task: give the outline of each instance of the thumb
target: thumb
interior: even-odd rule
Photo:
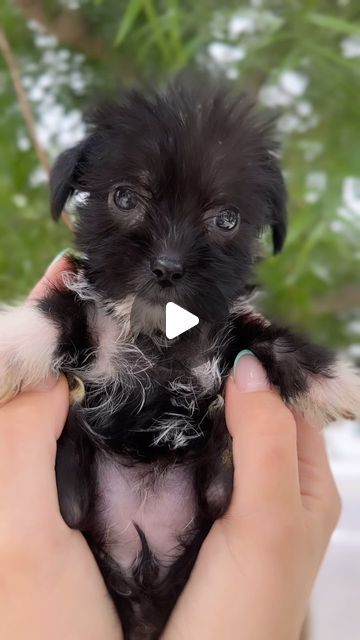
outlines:
[[[283,504],[298,495],[298,465],[296,439],[296,426],[294,416],[285,405],[276,391],[272,389],[262,365],[250,351],[242,351],[235,361],[232,375],[227,382],[225,398],[225,411],[227,427],[233,439],[234,477],[234,489],[230,513],[235,504],[237,511],[247,512],[274,502]]]
[[[261,398],[270,396],[270,384],[265,371],[260,362],[251,351],[246,349],[240,352],[235,359],[231,375],[227,381],[225,406],[227,427],[230,434],[234,440],[243,435],[244,428],[239,427],[245,422],[250,422],[244,418],[244,414],[250,414],[251,422],[254,423],[254,412],[259,412],[263,413]]]
[[[57,383],[50,389],[24,392],[8,403],[0,408],[0,502],[8,496],[7,504],[11,504],[10,495],[15,504],[23,503],[25,510],[30,504],[34,510],[35,505],[45,504],[50,495],[56,505],[57,503],[54,470],[56,450],[56,440],[60,435],[66,419],[69,403],[68,384],[62,376]]]

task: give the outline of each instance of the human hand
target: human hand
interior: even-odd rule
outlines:
[[[225,402],[227,426],[233,439],[234,472],[234,489],[230,506],[224,517],[216,521],[203,545],[189,581],[175,608],[163,636],[163,640],[239,639],[244,640],[298,640],[305,617],[312,587],[330,538],[340,514],[340,501],[327,458],[323,435],[305,422],[302,416],[292,414],[275,391],[271,390],[264,371],[254,356],[246,355],[239,360],[233,376],[227,381]]]
[[[66,525],[60,515],[54,469],[56,452],[56,442],[61,433],[68,412],[69,394],[66,379],[48,380],[43,388],[27,391],[0,408],[0,637],[17,640],[100,640],[118,640],[122,638],[122,632],[111,601],[93,556],[83,536]],[[70,267],[64,259],[52,266],[31,295],[39,298],[50,284],[56,282],[62,271]]]

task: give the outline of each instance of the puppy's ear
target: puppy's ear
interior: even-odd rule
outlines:
[[[50,176],[50,194],[51,214],[54,219],[58,220],[63,210],[68,199],[74,192],[74,184],[79,173],[84,149],[84,140],[75,146],[61,153],[57,159],[52,169]]]
[[[285,219],[281,221],[277,222],[272,225],[272,229],[273,251],[274,255],[278,253],[282,250],[286,238],[287,232],[287,226],[286,217],[287,219],[286,208],[281,215],[285,215]]]
[[[271,225],[272,230],[273,250],[274,254],[278,253],[282,250],[285,240],[287,232],[287,221],[288,217],[287,212],[287,193],[284,181],[279,167],[275,165],[272,171],[273,175],[272,182],[272,186],[269,201],[271,209],[271,216],[272,220]]]

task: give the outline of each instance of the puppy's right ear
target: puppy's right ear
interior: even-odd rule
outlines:
[[[61,153],[57,159],[50,173],[50,194],[51,214],[55,221],[59,219],[69,197],[74,193],[76,180],[80,172],[80,167],[84,150],[84,140],[75,146]]]

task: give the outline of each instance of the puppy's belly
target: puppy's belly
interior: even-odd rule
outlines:
[[[129,572],[141,553],[142,546],[139,534],[134,525],[138,526],[145,535],[148,546],[159,564],[159,577],[163,576],[167,568],[182,551],[180,543],[192,536],[196,502],[191,469],[183,466],[169,466],[165,469],[160,469],[148,464],[138,464],[130,468],[108,458],[103,458],[98,464],[98,498],[97,511],[100,525],[104,532],[105,549],[111,556],[125,571]]]

